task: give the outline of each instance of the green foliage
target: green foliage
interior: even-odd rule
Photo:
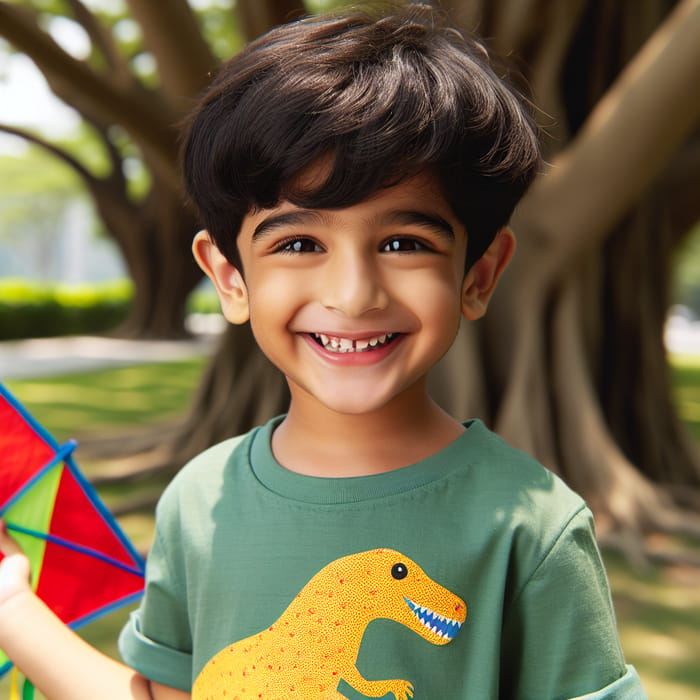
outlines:
[[[191,3],[198,9],[197,17],[202,33],[206,38],[214,54],[223,60],[237,53],[244,44],[245,39],[241,33],[238,24],[235,11],[233,7],[234,3],[230,0],[210,0],[206,2]]]
[[[0,237],[14,245],[14,239],[21,239],[22,244],[26,246],[30,240],[48,249],[57,229],[57,224],[68,202],[86,198],[82,180],[73,169],[62,161],[35,145],[29,145],[20,156],[5,155],[0,157],[0,180],[3,184],[0,202]],[[96,174],[103,174],[110,168],[100,140],[84,131],[60,143],[68,153],[85,153],[85,157],[80,157],[83,164]],[[103,225],[94,215],[91,219],[91,227],[95,233],[103,233]]]
[[[212,286],[208,284],[205,286],[201,286],[191,293],[187,302],[187,313],[210,314],[216,314],[221,313],[221,306],[217,295]]]
[[[700,226],[698,224],[677,252],[676,259],[674,301],[692,308],[700,318]]]
[[[346,0],[305,0],[304,4],[310,12],[326,12],[345,5],[352,4]]]
[[[674,395],[680,416],[687,425],[700,446],[700,355],[679,355],[672,358],[673,382]]]
[[[52,192],[66,196],[72,195],[80,191],[81,185],[80,181],[74,170],[46,152],[37,146],[29,145],[21,156],[10,155],[0,156],[0,169],[3,179],[3,201],[7,196],[28,195],[37,195],[47,192]]]
[[[122,281],[98,285],[43,285],[15,279],[0,280],[0,340],[59,336],[75,334],[98,334],[111,330],[124,321],[129,313],[133,291],[130,281]]]

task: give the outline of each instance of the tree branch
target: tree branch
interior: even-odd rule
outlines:
[[[162,90],[179,110],[183,102],[198,94],[205,84],[209,73],[218,65],[218,61],[200,31],[196,16],[186,0],[168,0],[168,2],[153,2],[153,0],[127,0],[131,13],[141,27],[145,44],[152,53],[157,63]]]
[[[109,141],[105,139],[105,144],[112,160],[112,172],[108,177],[102,178],[96,176],[72,155],[55,144],[27,130],[0,123],[0,131],[20,137],[38,146],[70,167],[83,181],[94,200],[95,204],[105,223],[116,240],[122,240],[122,226],[117,223],[134,214],[134,207],[129,200],[125,179],[121,170],[121,161],[115,158],[115,152]]]
[[[548,271],[563,270],[568,261],[576,260],[586,251],[597,245],[649,186],[665,164],[687,138],[700,119],[700,91],[697,86],[700,63],[700,0],[683,0],[650,39],[597,106],[575,140],[554,162],[550,173],[537,181],[522,203],[520,215],[535,220],[552,245],[545,263]]]
[[[130,71],[111,33],[97,20],[95,16],[84,4],[81,0],[66,0],[72,11],[73,17],[87,33],[93,45],[104,58],[112,79],[123,85],[128,85],[134,82],[134,76]]]
[[[76,172],[86,183],[92,183],[96,178],[84,165],[73,156],[61,148],[37,135],[27,130],[0,123],[0,131],[23,139],[38,146],[63,162]]]
[[[141,90],[125,90],[105,80],[91,69],[88,64],[69,55],[44,31],[38,26],[35,16],[24,8],[5,2],[0,2],[0,35],[7,39],[15,48],[27,54],[42,72],[54,93],[91,121],[105,125],[119,123],[127,130],[142,149],[152,166],[164,181],[174,188],[179,188],[180,184],[178,173],[176,139],[174,126],[179,116],[171,112],[153,96]]]
[[[549,27],[537,45],[538,50],[530,60],[530,70],[532,77],[532,90],[539,108],[550,116],[551,122],[546,125],[546,151],[551,151],[555,144],[567,142],[569,135],[563,98],[560,86],[562,78],[561,72],[565,63],[565,57],[570,48],[574,36],[579,26],[586,4],[584,0],[577,0],[576,2],[558,3],[547,3]]]

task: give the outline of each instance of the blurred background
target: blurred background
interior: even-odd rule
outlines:
[[[697,698],[700,692],[700,150],[700,3],[696,0],[443,0],[439,5],[462,30],[479,32],[497,59],[497,69],[530,95],[537,108],[547,166],[516,212],[512,223],[519,243],[516,258],[484,320],[466,327],[432,378],[435,397],[459,419],[477,415],[514,445],[531,453],[581,493],[593,508],[611,579],[625,653],[638,668],[652,700]],[[198,224],[183,200],[178,159],[178,125],[221,60],[270,27],[298,16],[346,4],[327,0],[0,0],[0,378],[59,440],[79,439],[77,458],[139,548],[147,552],[152,533],[154,504],[164,485],[184,461],[212,443],[283,412],[288,397],[282,379],[256,349],[248,328],[224,328],[213,293],[192,261],[189,246]],[[88,627],[84,634],[111,654],[124,611]]]

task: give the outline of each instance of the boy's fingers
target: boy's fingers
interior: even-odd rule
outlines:
[[[18,544],[9,534],[6,522],[0,518],[0,552],[7,556],[8,555],[22,552],[22,551]]]
[[[19,545],[9,533],[6,523],[0,518],[0,560],[2,574],[0,578],[0,603],[7,600],[17,593],[29,590],[30,586],[31,568],[29,560]]]

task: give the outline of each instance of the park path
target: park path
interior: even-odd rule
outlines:
[[[73,336],[57,338],[41,338],[0,342],[0,380],[33,378],[153,362],[171,361],[211,353],[216,346],[217,334],[199,334],[188,340],[166,341],[130,340],[92,336]]]

